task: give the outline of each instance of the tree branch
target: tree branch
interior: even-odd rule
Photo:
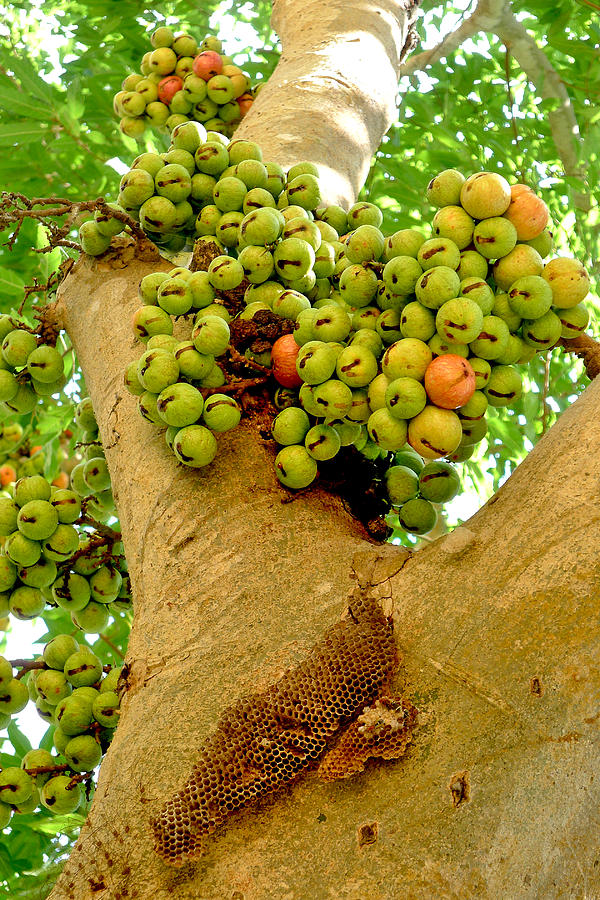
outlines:
[[[480,0],[472,14],[462,22],[460,26],[444,37],[440,43],[431,49],[412,56],[401,67],[399,75],[409,75],[416,71],[424,70],[426,66],[431,65],[458,49],[466,40],[479,32],[492,32],[498,24],[504,11],[505,3],[501,0]]]
[[[534,85],[543,99],[557,99],[561,101],[560,108],[549,112],[548,119],[553,140],[567,176],[572,176],[584,179],[579,157],[580,132],[569,94],[562,80],[543,51],[521,23],[517,21],[510,8],[504,8],[496,33],[517,60],[523,72]],[[586,212],[592,207],[589,194],[573,191],[573,199],[577,208]]]

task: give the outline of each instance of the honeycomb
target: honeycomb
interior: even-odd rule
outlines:
[[[350,777],[364,770],[366,762],[371,758],[396,759],[404,755],[408,744],[412,738],[412,732],[416,723],[418,710],[403,698],[382,697],[371,706],[365,708],[361,714],[342,734],[337,744],[323,758],[316,772],[322,780],[329,781]]]
[[[355,720],[349,744],[338,743],[334,760],[325,771],[325,777],[341,777],[333,772],[346,771],[349,764],[360,772],[369,756],[398,757],[406,746],[413,707],[389,700],[391,707],[369,707],[385,688],[398,664],[391,624],[373,598],[361,595],[351,598],[347,617],[329,628],[304,660],[263,693],[241,699],[226,710],[202,748],[186,785],[166,803],[152,824],[156,851],[169,865],[179,866],[205,852],[207,839],[231,814],[248,803],[283,787],[317,764],[348,724]],[[372,722],[374,714],[376,721],[385,720],[383,727]]]

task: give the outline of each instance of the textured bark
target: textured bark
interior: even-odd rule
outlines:
[[[158,265],[135,260],[120,270],[117,262],[81,260],[66,279],[59,303],[93,399],[112,479],[134,591],[135,620],[128,655],[130,671],[119,728],[101,769],[94,807],[52,896],[52,900],[167,900],[263,900],[341,898],[384,900],[401,897],[578,897],[599,887],[590,818],[598,807],[596,729],[600,673],[594,649],[600,534],[597,509],[600,449],[599,384],[594,384],[543,440],[484,511],[413,558],[397,548],[375,548],[338,501],[315,489],[291,500],[271,471],[273,452],[250,423],[220,438],[218,459],[207,471],[192,472],[176,464],[159,431],[141,419],[121,382],[125,365],[139,354],[129,327],[139,279]],[[372,584],[388,610],[394,607],[397,639],[404,660],[395,686],[420,709],[420,726],[405,762],[374,765],[351,781],[322,785],[312,776],[232,818],[202,861],[174,871],[153,852],[150,820],[189,774],[197,750],[226,705],[277,680],[345,610],[345,598],[356,582]],[[296,139],[266,148],[264,154],[285,164],[307,156],[322,162],[298,113],[283,129]],[[351,89],[345,85],[336,99],[337,122],[356,122]],[[247,132],[262,144],[261,118],[268,108],[266,87]],[[351,33],[352,14],[365,23],[373,6],[345,4],[343,26]],[[347,203],[356,187],[339,146],[341,191]],[[362,139],[350,152],[365,166],[371,151]],[[359,846],[358,830],[362,833],[377,834],[376,842]],[[339,142],[348,138],[341,124]]]

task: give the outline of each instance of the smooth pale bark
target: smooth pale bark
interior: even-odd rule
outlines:
[[[365,181],[373,154],[397,115],[396,101],[399,67],[404,54],[410,25],[416,14],[416,4],[411,0],[381,0],[365,3],[336,0],[274,0],[272,22],[282,44],[282,54],[273,75],[260,91],[249,115],[244,120],[234,136],[255,141],[262,147],[265,159],[277,161],[286,168],[298,162],[308,160],[318,165],[323,181],[324,203],[349,206]]]
[[[220,456],[206,471],[194,472],[177,465],[160,432],[141,418],[121,382],[125,365],[140,354],[129,326],[139,280],[157,264],[80,261],[61,289],[60,308],[78,355],[95,408],[113,482],[134,589],[135,617],[127,660],[131,668],[119,727],[103,764],[91,815],[52,895],[53,900],[118,900],[125,898],[232,900],[343,898],[519,897],[576,896],[598,887],[593,863],[594,833],[588,822],[599,804],[593,775],[598,761],[593,742],[600,676],[593,648],[598,571],[599,387],[595,384],[560,421],[489,506],[468,524],[408,561],[403,550],[373,546],[337,499],[314,490],[290,500],[272,474],[273,449],[251,423],[220,439]],[[355,580],[373,583],[387,607],[394,605],[398,643],[404,655],[396,686],[421,709],[421,721],[407,759],[375,766],[353,780],[324,786],[311,776],[230,821],[204,860],[176,871],[166,866],[153,851],[150,820],[188,775],[198,748],[226,706],[238,697],[273,684],[341,614]],[[469,772],[470,796],[455,808],[449,785],[462,772]],[[377,842],[359,849],[356,828],[377,821]],[[260,115],[265,99],[247,119],[248,133],[262,142]],[[340,119],[353,116],[350,91],[337,99]],[[346,204],[354,198],[348,169],[339,161]],[[289,126],[299,145],[308,134],[299,114]],[[284,164],[292,160],[282,147],[264,152]],[[358,3],[344,6],[366,20],[368,10]],[[542,694],[532,693],[532,679],[538,678]],[[363,145],[361,167],[369,159]]]

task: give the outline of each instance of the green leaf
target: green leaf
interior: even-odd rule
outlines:
[[[19,122],[12,125],[0,125],[0,148],[5,147],[16,147],[33,142],[39,142],[48,136],[49,132],[46,124],[36,124],[23,122]]]
[[[22,758],[31,748],[31,744],[27,738],[18,727],[14,719],[12,719],[7,728],[8,735],[13,746],[18,755]]]

